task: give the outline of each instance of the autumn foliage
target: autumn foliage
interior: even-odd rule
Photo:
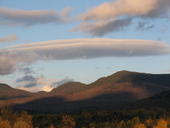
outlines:
[[[56,114],[32,115],[27,114],[29,113],[24,112],[18,113],[14,113],[6,109],[2,110],[0,110],[0,128],[170,128],[170,118],[167,117],[169,116],[155,117],[157,116],[149,117],[143,116],[127,117],[127,115],[120,116],[121,114],[109,112],[96,112],[92,113],[88,112],[84,112],[77,114]],[[130,112],[131,115],[134,112]],[[139,112],[138,115],[140,115]],[[122,112],[125,113],[127,112]]]

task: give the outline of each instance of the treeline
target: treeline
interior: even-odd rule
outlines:
[[[135,110],[131,110],[111,111],[105,111],[87,112],[83,112],[75,114],[62,113],[58,114],[33,114],[31,115],[25,112],[15,113],[14,113],[8,109],[1,109],[0,112],[0,128],[170,128],[170,113],[165,111],[165,112],[158,110],[147,110],[141,109]]]

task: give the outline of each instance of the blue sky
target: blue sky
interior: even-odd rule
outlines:
[[[22,25],[13,25],[14,20],[8,24],[0,23],[0,39],[6,37],[10,35],[16,35],[18,39],[16,41],[2,42],[0,44],[1,50],[6,48],[10,48],[16,45],[27,44],[34,42],[34,43],[43,41],[58,40],[82,39],[86,39],[107,38],[115,40],[115,39],[144,40],[151,41],[149,40],[158,41],[170,46],[170,38],[169,36],[170,32],[169,11],[165,10],[168,16],[162,16],[149,17],[149,10],[146,18],[142,18],[141,14],[131,12],[126,12],[123,16],[115,12],[119,17],[111,17],[114,15],[108,15],[107,19],[103,19],[96,12],[94,16],[92,10],[88,15],[92,16],[94,17],[90,19],[90,22],[106,22],[117,18],[124,19],[124,17],[133,18],[133,22],[125,27],[120,26],[120,29],[105,33],[101,36],[93,34],[97,31],[94,31],[89,29],[79,28],[82,29],[75,32],[70,31],[77,26],[81,25],[82,22],[90,23],[87,21],[77,20],[76,16],[86,14],[92,7],[96,7],[96,8],[106,2],[113,6],[116,1],[112,0],[92,0],[82,1],[72,0],[71,2],[67,0],[51,0],[47,1],[37,0],[17,0],[13,1],[7,0],[0,0],[0,8],[4,8],[14,10],[26,11],[37,10],[51,10],[55,11],[59,13],[65,8],[71,8],[70,17],[75,20],[64,23],[66,24],[53,22],[45,23],[41,24],[41,23],[26,26]],[[60,59],[40,60],[33,62],[24,64],[23,68],[29,68],[32,72],[27,74],[23,71],[18,66],[15,71],[1,75],[0,81],[21,88],[25,84],[29,84],[29,82],[22,81],[22,83],[17,83],[16,80],[24,77],[25,76],[31,76],[36,79],[36,78],[43,79],[43,81],[50,80],[49,84],[56,81],[66,80],[71,80],[80,81],[85,83],[89,83],[96,80],[100,77],[109,75],[121,70],[126,70],[142,72],[155,73],[170,73],[170,57],[169,53],[165,54],[161,54],[157,55],[152,54],[141,56],[110,56],[110,55],[98,57],[73,59]],[[139,23],[144,24],[143,28],[138,29]],[[1,18],[1,9],[0,11],[0,19],[3,23],[3,18]],[[166,7],[163,3],[162,6],[155,11],[164,7]],[[39,85],[38,91],[42,85]],[[167,0],[162,0],[168,3]],[[41,82],[37,84],[44,84]],[[22,20],[25,22],[24,17]],[[20,20],[17,19],[17,23]],[[65,54],[70,54],[66,52]],[[15,55],[13,59],[15,60]],[[130,13],[130,17],[128,14]],[[96,17],[96,19],[92,19]],[[89,32],[93,32],[92,34]],[[155,0],[148,0],[153,1]]]

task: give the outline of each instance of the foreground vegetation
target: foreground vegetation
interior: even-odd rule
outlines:
[[[33,114],[31,115],[25,112],[17,113],[12,113],[14,112],[7,110],[9,109],[3,109],[1,110],[0,111],[0,128],[170,128],[170,114],[168,111],[154,110],[147,110],[141,109],[135,110],[131,110],[111,111],[105,111],[87,112],[83,112],[75,114],[62,114],[64,113],[56,114]]]

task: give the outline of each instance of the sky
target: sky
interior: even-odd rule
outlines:
[[[110,75],[121,70],[126,70],[140,72],[163,74],[164,73],[170,73],[170,0],[147,0],[144,4],[143,0],[88,0],[84,1],[72,0],[51,0],[47,1],[37,0],[0,0],[0,82],[5,83],[17,88],[35,92],[36,91],[50,91],[51,89],[69,81],[78,81],[89,84],[101,77]]]

